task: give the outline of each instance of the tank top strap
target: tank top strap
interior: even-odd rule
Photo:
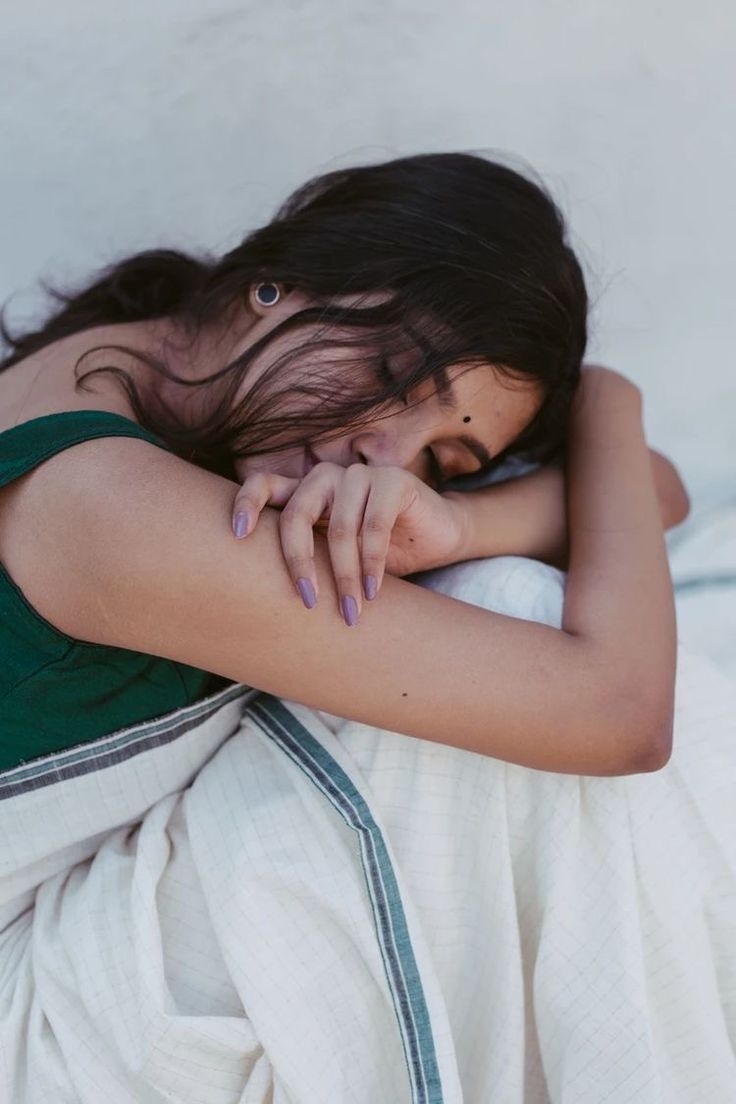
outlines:
[[[31,470],[43,461],[71,446],[86,440],[113,436],[141,438],[170,452],[174,451],[163,440],[125,416],[108,411],[88,410],[59,412],[35,418],[0,433],[0,487],[4,486]]]

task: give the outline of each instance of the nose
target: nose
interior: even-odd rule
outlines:
[[[398,466],[420,477],[423,473],[422,448],[424,443],[418,440],[416,434],[410,436],[381,430],[369,430],[358,434],[352,441],[352,451],[356,461],[373,466]]]

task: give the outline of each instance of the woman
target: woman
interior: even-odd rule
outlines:
[[[40,331],[19,338],[0,378],[0,596],[3,663],[0,831],[10,844],[0,877],[0,1039],[9,1099],[245,1101],[541,1104],[724,1101],[734,1086],[732,802],[732,697],[687,659],[675,686],[675,617],[663,531],[687,515],[687,495],[671,464],[645,447],[640,390],[612,370],[583,367],[587,294],[558,211],[542,189],[508,169],[472,156],[436,154],[330,174],[300,189],[270,223],[214,264],[164,252],[135,256],[75,297]],[[398,577],[477,558],[448,569],[478,579],[498,565],[505,604],[449,582],[443,595]],[[229,679],[293,701],[248,704],[231,732]],[[514,455],[543,466],[517,479],[471,491],[468,486]],[[676,688],[680,698],[677,755],[672,755]],[[178,708],[212,694],[211,706]]]
[[[457,689],[467,703],[456,745],[547,771],[617,774],[658,769],[670,755],[675,657],[675,617],[662,528],[684,518],[688,499],[672,466],[650,457],[642,433],[640,392],[630,381],[603,369],[580,371],[586,336],[586,292],[577,259],[565,242],[561,215],[541,188],[507,168],[467,154],[434,154],[329,174],[301,188],[268,224],[212,265],[167,252],[133,256],[65,305],[40,331],[15,338],[0,379],[2,468],[0,548],[4,643],[2,767],[6,767],[167,711],[234,679],[348,718],[431,740],[445,739]],[[504,551],[564,563],[567,525],[571,545],[563,632],[450,602],[392,577]],[[502,491],[460,492],[453,479],[490,471],[508,455],[559,461],[567,448],[567,519],[561,465],[555,462]],[[313,525],[329,515],[327,539],[313,540]],[[464,683],[443,662],[453,655]],[[40,706],[55,719],[37,724]],[[294,588],[288,587],[278,536]]]

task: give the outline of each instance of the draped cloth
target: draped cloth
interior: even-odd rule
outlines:
[[[736,688],[718,668],[679,641],[673,757],[660,771],[616,777],[586,777],[549,773],[348,721],[238,685],[167,715],[0,774],[0,1100],[20,1104],[453,1104],[733,1104],[736,1083]],[[560,626],[565,575],[549,565],[503,556],[426,574],[421,583],[502,613]]]

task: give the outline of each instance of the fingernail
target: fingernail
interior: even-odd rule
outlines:
[[[341,607],[344,619],[347,625],[351,627],[356,625],[358,620],[358,609],[356,600],[353,596],[349,595],[341,598]]]
[[[246,533],[248,528],[249,520],[248,514],[245,512],[241,512],[236,515],[233,522],[233,527],[234,533],[237,538],[242,538]]]
[[[307,609],[312,609],[316,604],[316,597],[314,587],[310,579],[300,577],[297,581],[297,585],[303,601]]]
[[[372,600],[376,597],[377,589],[377,578],[371,575],[364,576],[364,585],[365,595],[368,600]]]

